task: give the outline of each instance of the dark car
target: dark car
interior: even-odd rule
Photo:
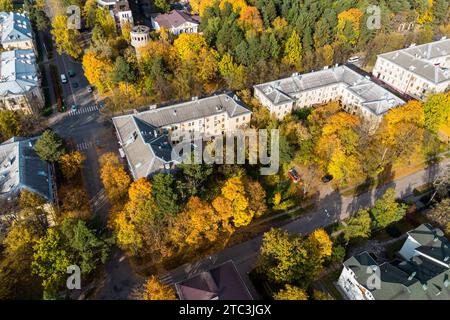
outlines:
[[[74,77],[75,75],[75,73],[71,68],[68,72],[69,77]]]
[[[294,169],[296,168],[292,168],[288,171],[288,175],[291,180],[295,183],[298,183],[300,180],[300,178],[296,170]]]
[[[333,176],[328,174],[329,175],[325,175],[323,178],[322,176],[322,182],[327,183],[333,180]]]

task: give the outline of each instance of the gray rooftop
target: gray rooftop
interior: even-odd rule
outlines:
[[[413,230],[408,232],[408,235],[415,239],[421,246],[415,249],[423,254],[439,261],[445,264],[450,268],[450,244],[448,240],[440,229],[434,228],[429,224],[423,224],[417,228]]]
[[[396,260],[392,262],[379,264],[371,257],[369,253],[365,252],[347,259],[343,264],[352,270],[355,274],[357,281],[369,290],[376,300],[450,300],[450,272],[449,268],[435,262],[425,256],[415,256],[408,261],[400,260]],[[424,224],[413,230],[408,233],[425,246],[430,246],[430,240],[435,244],[433,232],[441,233],[429,225]],[[380,271],[381,282],[379,288],[370,289],[365,285],[371,274],[371,266],[377,266]],[[448,247],[449,242],[444,236],[439,239],[441,245]]]
[[[163,128],[175,124],[198,119],[205,117],[222,114],[225,112],[231,117],[247,114],[251,113],[237,97],[230,93],[227,93],[177,104],[128,115],[115,117],[112,119],[115,126],[128,161],[132,173],[135,179],[148,176],[156,170],[160,168],[171,164],[173,160],[171,156],[172,150],[168,134],[164,132]]]
[[[441,57],[450,56],[450,39],[442,39],[437,41],[417,46],[412,46],[408,48],[381,54],[379,56],[394,63],[408,71],[412,72],[425,79],[436,84],[447,81],[450,81],[450,74],[449,69],[439,65],[435,65],[432,60]]]
[[[33,50],[14,50],[0,53],[0,96],[23,94],[39,86],[39,80],[35,55]]]
[[[0,21],[1,43],[4,44],[12,42],[27,41],[32,40],[32,29],[30,21],[26,15],[22,13],[12,12],[0,12]]]
[[[296,96],[302,92],[304,92],[333,85],[342,85],[353,94],[362,99],[362,106],[377,115],[382,115],[392,108],[404,104],[405,102],[390,92],[359,73],[344,65],[305,74],[294,74],[290,77],[254,86],[258,90],[275,105],[279,105],[288,102],[296,100]]]
[[[50,165],[46,162],[40,159],[34,150],[34,145],[38,137],[28,139],[24,138],[14,137],[0,144],[0,195],[4,197],[12,197],[20,190],[25,189],[37,193],[49,201],[53,201],[52,175]]]

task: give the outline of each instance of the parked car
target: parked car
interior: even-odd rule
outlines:
[[[67,78],[65,74],[61,74],[60,78],[61,76],[61,82],[64,84],[68,83],[67,82]]]
[[[88,93],[92,93],[93,91],[93,90],[92,86],[88,86],[87,89]]]
[[[360,59],[360,57],[358,56],[352,56],[354,57],[350,57],[348,60],[349,63],[355,63],[359,61]]]
[[[322,182],[327,183],[333,180],[333,176],[328,174],[323,177],[322,178]]]
[[[71,109],[71,111],[77,111],[78,110],[78,106],[76,104],[72,104]]]
[[[292,168],[288,171],[288,175],[291,180],[295,183],[298,183],[300,180],[300,178],[296,170],[294,169],[296,168]]]
[[[69,77],[74,77],[75,76],[75,72],[71,69],[69,69],[68,73]]]

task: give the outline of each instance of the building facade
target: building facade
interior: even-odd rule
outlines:
[[[159,14],[151,19],[153,28],[158,31],[162,28],[171,32],[172,34],[177,35],[184,33],[197,33],[200,22],[200,19],[198,15],[192,15],[187,12],[183,10],[173,10],[168,13],[164,14]]]
[[[188,102],[157,108],[153,106],[148,111],[112,118],[120,145],[120,152],[125,156],[134,179],[149,176],[158,171],[171,171],[180,159],[172,159],[172,146],[179,143],[183,143],[183,137],[199,135],[207,139],[248,126],[251,118],[251,111],[232,93],[209,96],[202,99],[194,98]]]
[[[450,89],[450,39],[441,38],[441,40],[417,46],[413,44],[408,48],[382,54],[378,55],[377,61],[373,70],[373,75],[402,93],[407,94],[417,99],[425,99],[428,94],[435,93],[444,92]]]
[[[33,50],[14,50],[0,53],[0,110],[11,110],[15,111],[20,110],[26,113],[38,113],[44,107],[44,97],[40,86],[41,82],[40,75],[37,67],[35,54]]]
[[[326,67],[322,70],[305,74],[294,73],[291,77],[278,80],[254,86],[254,95],[263,106],[267,107],[269,111],[281,120],[294,109],[307,107],[324,104],[331,101],[339,100],[344,110],[350,113],[359,115],[375,126],[379,123],[383,115],[392,108],[406,103],[394,94],[375,83],[369,77],[359,73],[348,66],[336,66],[330,68]]]
[[[393,261],[379,263],[374,255],[366,252],[351,257],[344,262],[342,271],[337,283],[338,287],[347,299],[354,300],[450,300],[450,243],[441,230],[428,224],[422,224],[417,228],[408,232],[408,236],[398,254],[399,258]]]
[[[149,42],[151,40],[150,35],[150,29],[148,26],[140,25],[135,25],[130,32],[131,45],[135,48],[137,58],[140,58],[140,48],[145,47]]]

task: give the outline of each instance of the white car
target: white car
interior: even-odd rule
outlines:
[[[354,63],[359,61],[360,59],[361,58],[357,56],[353,56],[354,57],[350,57],[348,60],[349,63]]]
[[[65,74],[61,74],[61,80],[63,84],[66,84],[67,82],[67,78],[66,78]]]

